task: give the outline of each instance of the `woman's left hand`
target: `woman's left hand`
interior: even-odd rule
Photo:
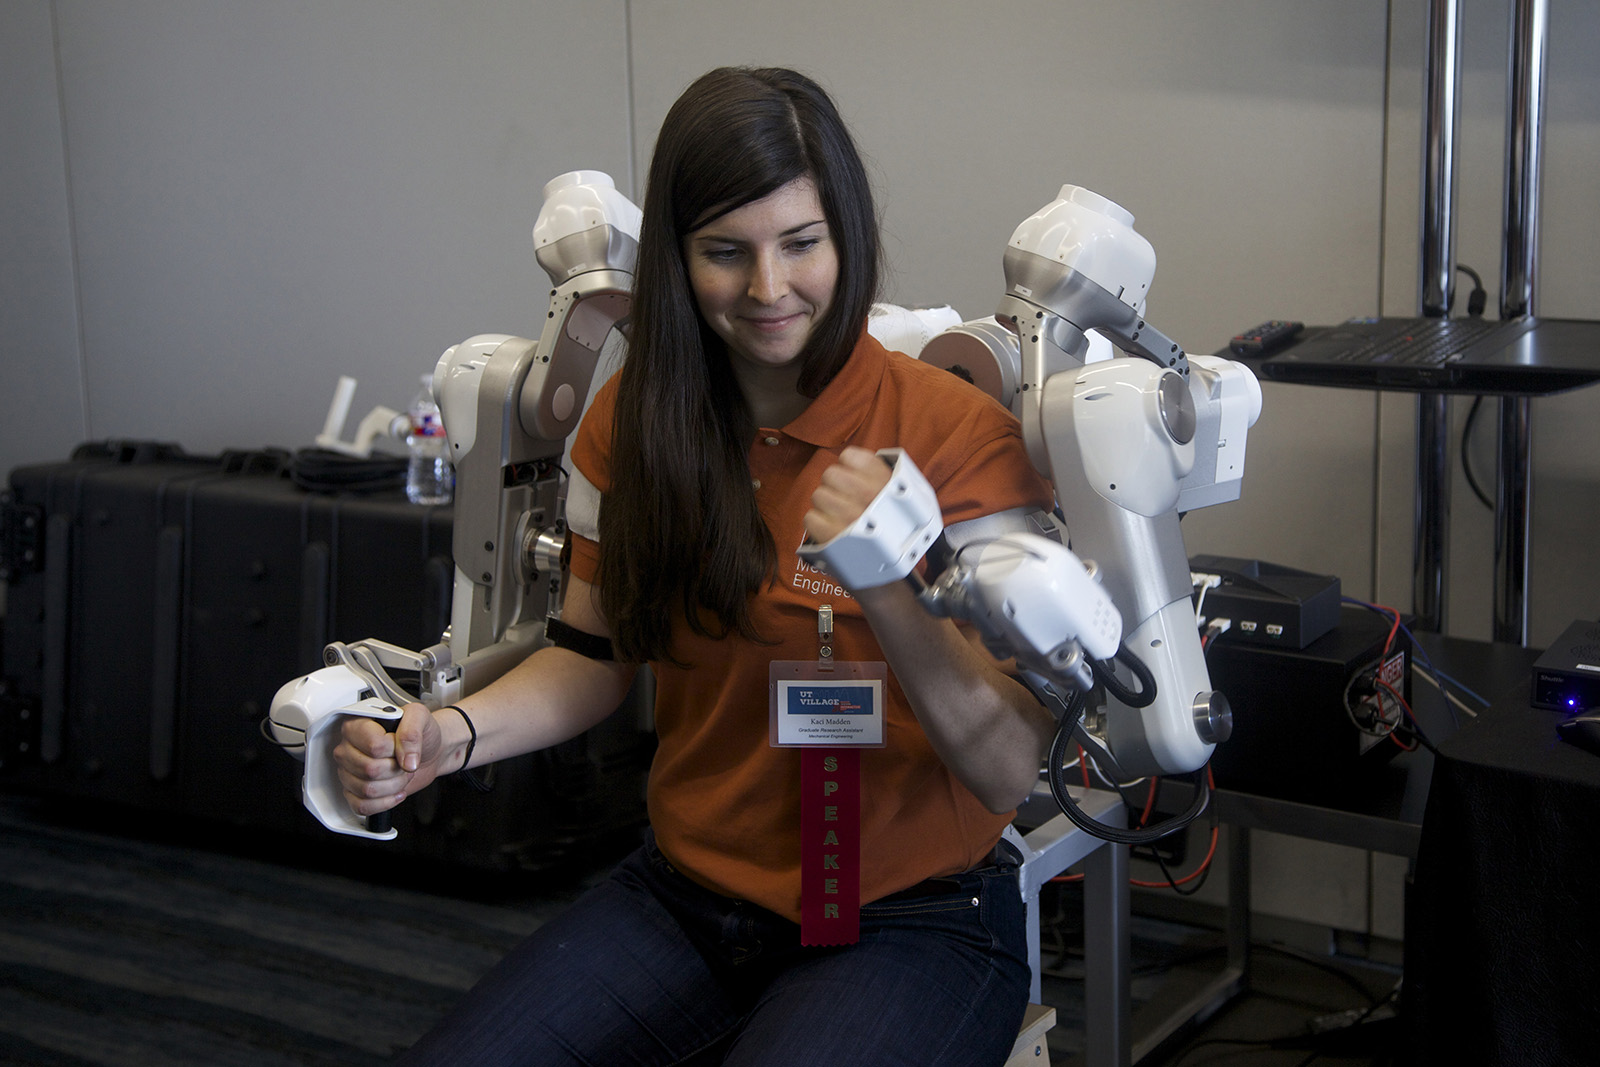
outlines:
[[[894,582],[849,592],[859,604],[927,737],[945,764],[993,812],[1009,811],[1030,794],[1055,727],[1052,719],[1026,689],[1001,673],[975,633],[969,640],[950,619],[935,617],[924,609],[907,583]],[[871,450],[849,446],[825,472],[803,522],[808,536],[819,544],[832,539],[857,521],[891,479],[892,469]]]
[[[890,480],[892,468],[873,452],[857,446],[849,446],[844,449],[838,460],[824,472],[821,482],[812,495],[812,507],[803,518],[805,532],[812,541],[822,544],[843,532],[859,518]]]

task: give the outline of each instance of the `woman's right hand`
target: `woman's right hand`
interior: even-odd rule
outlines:
[[[396,732],[386,732],[383,721],[355,715],[341,725],[341,740],[332,751],[346,801],[356,814],[365,816],[392,809],[407,797],[430,784],[440,773],[440,760],[447,751],[443,734],[430,709],[418,702],[404,706]]]
[[[332,753],[345,800],[357,815],[366,816],[389,810],[444,775],[460,770],[470,751],[476,765],[484,765],[552,746],[577,736],[609,716],[626,697],[637,669],[634,665],[593,659],[564,648],[544,646],[487,686],[470,694],[471,706],[465,713],[443,709],[437,716],[420,703],[406,704],[395,733],[387,733],[382,721],[355,716],[340,724],[340,738]],[[577,629],[604,639],[611,636],[598,606],[598,590],[580,579],[568,576],[562,618]]]

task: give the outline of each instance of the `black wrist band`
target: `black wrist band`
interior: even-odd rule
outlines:
[[[452,710],[458,713],[466,724],[469,731],[469,741],[464,754],[462,766],[455,774],[479,792],[488,792],[492,787],[492,781],[482,778],[468,767],[477,741],[476,729],[471,719],[459,705],[447,705],[440,710]]]
[[[559,618],[548,617],[546,621],[545,637],[553,646],[570,650],[593,660],[614,661],[614,654],[612,643],[609,639],[582,631],[563,622]]]

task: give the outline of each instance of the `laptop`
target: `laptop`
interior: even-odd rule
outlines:
[[[1335,326],[1304,328],[1257,360],[1229,348],[1217,354],[1244,361],[1261,379],[1312,385],[1403,391],[1517,395],[1545,395],[1600,382],[1600,321],[1524,317],[1502,320],[1470,318],[1357,318]]]

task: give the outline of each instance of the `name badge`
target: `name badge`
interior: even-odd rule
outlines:
[[[888,674],[885,662],[837,662],[821,666],[815,661],[773,661],[770,672],[771,704],[770,742],[774,747],[882,747],[885,743],[884,685]]]

